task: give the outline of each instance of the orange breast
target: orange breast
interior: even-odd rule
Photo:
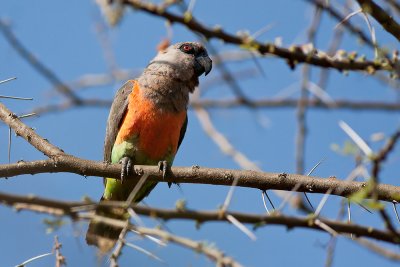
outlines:
[[[180,131],[186,117],[186,111],[178,113],[168,112],[162,111],[155,106],[152,102],[144,98],[137,82],[135,82],[134,88],[129,96],[129,100],[128,109],[116,139],[115,143],[119,144],[131,138],[132,136],[137,135],[138,139],[137,149],[143,152],[153,160],[163,160],[167,153],[170,152],[175,155],[180,135]]]

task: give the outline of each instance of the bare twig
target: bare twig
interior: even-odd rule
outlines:
[[[61,266],[66,265],[66,260],[64,256],[62,255],[60,250],[61,250],[62,245],[59,243],[58,238],[59,237],[55,236],[54,241],[54,246],[56,261],[55,267],[63,267]]]
[[[122,250],[125,244],[124,239],[125,241],[125,237],[128,231],[129,225],[129,221],[126,221],[124,226],[120,234],[116,245],[110,257],[110,267],[117,267],[119,266],[117,262],[122,252]],[[103,217],[103,219],[99,216],[100,217],[100,221],[105,221],[103,220],[107,217]]]
[[[46,254],[42,254],[31,258],[27,260],[22,263],[15,266],[16,267],[25,267],[27,264],[32,262],[38,259],[48,256],[52,255],[54,253],[44,253]]]
[[[7,99],[22,100],[33,100],[33,98],[18,97],[14,96],[10,96],[0,95],[0,98]]]
[[[60,78],[47,67],[36,58],[23,44],[19,41],[11,30],[9,25],[4,21],[0,19],[0,31],[2,32],[6,39],[10,44],[21,56],[24,59],[37,71],[44,77],[61,93],[76,104],[80,104],[80,98],[73,92],[72,92],[70,88],[63,83]]]
[[[2,84],[16,79],[16,77],[13,77],[3,80],[0,81],[0,84]]]
[[[388,249],[380,246],[375,243],[365,239],[366,238],[356,238],[355,241],[359,244],[373,252],[378,254],[388,259],[395,261],[400,261],[400,254],[399,254]]]

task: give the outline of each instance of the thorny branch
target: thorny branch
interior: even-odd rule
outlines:
[[[217,263],[217,266],[230,267],[241,267],[242,265],[230,257],[225,255],[224,253],[217,249],[207,246],[201,242],[194,241],[190,239],[175,235],[163,230],[155,228],[151,228],[136,226],[131,224],[127,224],[126,221],[122,221],[106,217],[99,216],[88,214],[83,214],[79,217],[86,220],[95,219],[104,223],[112,225],[118,227],[136,232],[142,235],[148,235],[158,237],[162,239],[163,241],[177,244],[203,254],[209,258]]]
[[[169,171],[167,178],[162,179],[162,174],[157,166],[139,165],[135,165],[135,174],[126,179],[138,179],[142,175],[149,175],[149,181],[181,183],[204,184],[219,185],[230,186],[235,178],[239,180],[237,186],[241,187],[256,188],[262,190],[268,190],[272,189],[290,191],[297,185],[297,191],[302,192],[324,194],[328,189],[332,190],[332,195],[346,197],[362,189],[366,186],[365,182],[346,181],[335,178],[321,178],[295,174],[260,172],[253,171],[212,168],[205,168],[197,166],[187,167],[172,167]],[[29,174],[66,172],[87,176],[108,177],[120,179],[120,170],[121,168],[119,164],[108,164],[100,162],[83,159],[68,155],[59,155],[51,159],[25,162],[21,161],[17,163],[0,165],[0,177],[7,178],[20,175]],[[378,184],[377,190],[378,199],[384,201],[400,201],[400,187],[387,184]]]
[[[161,174],[156,166],[147,166],[135,165],[135,175],[129,178],[137,177],[141,175],[150,175],[149,179],[166,182],[185,183],[198,183],[230,186],[235,179],[238,179],[238,186],[243,187],[257,188],[263,190],[273,189],[290,191],[299,184],[298,191],[301,192],[324,193],[332,189],[332,195],[347,196],[361,190],[365,185],[365,183],[344,181],[337,179],[326,179],[294,174],[270,173],[262,172],[205,168],[201,168],[197,166],[181,168],[175,167],[171,169],[167,179],[163,180]],[[41,137],[31,128],[27,126],[21,121],[9,110],[0,102],[0,118],[19,135],[40,151],[51,159],[27,162],[21,161],[17,163],[0,165],[0,177],[11,177],[24,174],[34,174],[50,172],[69,172],[87,176],[91,176],[120,178],[120,166],[116,164],[111,165],[101,162],[92,161],[78,158],[64,153],[61,149],[51,144],[45,139]],[[400,188],[395,186],[380,184],[377,188],[378,199],[386,201],[400,201]]]
[[[392,16],[391,16],[372,0],[357,0],[363,11],[364,12],[368,13],[373,17],[374,17],[377,22],[382,25],[383,28],[388,32],[393,35],[396,39],[400,41],[400,25],[394,20]]]
[[[364,33],[361,29],[356,26],[355,26],[348,20],[344,20],[344,16],[337,10],[332,6],[332,4],[326,1],[322,0],[305,0],[305,1],[313,4],[318,7],[323,9],[324,10],[331,16],[348,29],[349,32],[356,35],[365,43],[369,46],[373,48],[375,48],[376,44],[371,40],[369,36]]]
[[[397,68],[396,60],[383,59],[380,61],[370,61],[351,59],[335,59],[330,57],[324,53],[316,50],[310,51],[303,51],[302,46],[294,46],[290,48],[286,48],[270,43],[262,43],[253,39],[249,36],[242,37],[228,33],[219,27],[215,28],[210,28],[205,26],[192,17],[188,19],[183,16],[177,15],[161,7],[149,2],[145,2],[138,0],[124,0],[124,4],[128,5],[134,8],[156,16],[165,18],[172,23],[178,23],[184,25],[193,31],[202,34],[206,39],[216,38],[222,40],[226,43],[234,44],[260,53],[264,55],[273,55],[287,60],[289,65],[294,68],[297,63],[306,63],[321,67],[330,68],[334,68],[338,70],[360,70],[372,73],[377,70],[395,71]]]
[[[325,231],[315,223],[316,218],[314,216],[302,217],[296,217],[283,215],[278,212],[273,213],[269,215],[227,211],[222,214],[219,210],[211,211],[203,211],[184,209],[163,209],[132,204],[131,207],[137,214],[165,220],[191,220],[199,223],[214,222],[228,222],[227,216],[230,215],[234,217],[242,223],[251,224],[256,228],[265,227],[269,225],[280,225],[289,228],[307,228],[320,231]],[[17,210],[27,210],[59,216],[70,216],[73,220],[82,219],[88,219],[86,216],[87,212],[93,211],[99,206],[105,208],[124,207],[125,202],[121,202],[113,201],[97,203],[91,202],[69,202],[42,198],[33,196],[29,197],[0,193],[0,203],[13,207]],[[347,234],[353,234],[356,236],[365,237],[396,244],[400,243],[400,240],[394,236],[390,232],[350,223],[318,218],[323,223],[327,225],[338,233]],[[126,226],[124,221],[117,221],[124,227]]]

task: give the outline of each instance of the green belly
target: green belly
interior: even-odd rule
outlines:
[[[164,157],[159,159],[152,159],[148,157],[144,151],[140,151],[137,146],[138,141],[138,137],[135,136],[129,140],[123,142],[119,144],[113,146],[111,158],[111,163],[118,163],[124,157],[130,157],[135,165],[157,165],[159,161],[166,160],[170,166],[172,165],[174,158],[171,147],[167,152]],[[136,179],[126,179],[122,185],[121,181],[113,178],[106,178],[106,183],[105,190],[103,195],[104,199],[111,200],[121,201],[126,200],[135,186],[138,180]],[[157,182],[147,181],[142,187],[136,195],[133,202],[138,202],[148,195],[152,189],[156,186]]]

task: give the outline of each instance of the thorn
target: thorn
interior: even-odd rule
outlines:
[[[395,214],[398,221],[400,224],[399,214],[398,216],[397,208],[396,204],[397,206],[397,204],[398,203],[393,201],[392,203]]]
[[[351,211],[350,207],[351,205],[349,200],[347,200],[347,205],[348,203],[347,207],[348,215],[348,221],[350,224],[351,220]]]
[[[233,216],[229,214],[226,217],[231,223],[248,236],[251,240],[255,241],[257,239],[255,235],[244,225]]]
[[[342,129],[353,141],[366,156],[369,157],[373,155],[373,151],[372,150],[362,138],[346,123],[343,121],[339,121],[339,125]]]
[[[33,98],[29,98],[19,97],[12,96],[0,95],[0,98],[8,99],[23,100],[33,100]]]
[[[17,77],[13,77],[0,81],[0,84],[6,83],[7,82],[17,79]]]
[[[286,195],[282,202],[278,208],[277,210],[279,211],[283,209],[286,204],[294,194],[294,192],[295,194],[300,187],[301,185],[301,183],[297,183],[293,189],[291,190],[289,194],[286,194]]]
[[[326,159],[327,158],[322,158],[309,172],[307,175],[308,176],[310,176],[318,166],[322,164]],[[304,195],[313,212],[315,212],[315,210],[313,206],[306,193],[307,192],[303,192]]]
[[[339,234],[336,231],[329,226],[318,219],[317,219],[313,222],[322,229],[329,233],[334,237],[335,237]]]
[[[8,136],[8,163],[12,162],[11,161],[11,134],[12,136],[11,131],[11,127],[9,127]]]
[[[193,14],[191,13],[193,13],[194,5],[195,7],[196,0],[191,0],[189,3],[188,7],[185,13]]]
[[[349,200],[347,200],[347,204],[348,218],[348,223],[351,223],[351,204]],[[353,233],[350,233],[350,238],[353,239],[354,239],[354,237]]]
[[[372,214],[372,212],[366,207],[362,204],[361,203],[357,203],[358,205],[366,211]]]
[[[127,210],[130,216],[137,224],[138,225],[143,227],[145,226],[144,223],[136,212],[135,212],[130,206]]]
[[[324,196],[318,206],[316,211],[315,212],[315,216],[317,216],[318,218],[319,215],[329,196],[332,191],[332,188],[329,188],[325,194],[324,195]]]
[[[227,196],[221,209],[221,211],[226,211],[229,205],[233,195],[234,190],[239,180],[238,177],[235,177],[231,186],[228,192]]]
[[[130,229],[130,231],[138,235],[139,236],[143,236],[153,242],[159,245],[164,247],[167,246],[166,242],[163,241],[159,239],[149,235],[144,234],[144,235],[137,231],[132,229]]]
[[[36,114],[35,112],[31,113],[18,116],[19,119],[25,118],[33,116],[37,115]]]
[[[139,180],[133,189],[125,202],[125,206],[128,207],[134,202],[135,198],[142,187],[147,179],[149,175],[146,172]]]
[[[166,262],[151,252],[147,250],[132,243],[129,243],[125,240],[123,240],[123,244],[136,250],[156,260],[162,262],[160,263],[164,263]]]
[[[306,193],[304,191],[303,193],[305,197],[313,212],[315,212],[315,210],[313,206]]]
[[[270,215],[269,209],[268,208],[266,204],[264,193],[266,191],[261,191],[262,193],[262,197],[264,208],[265,208],[268,215]]]
[[[310,176],[318,166],[322,164],[326,159],[326,157],[323,158],[311,169],[307,175],[308,176]]]
[[[269,196],[266,191],[265,189],[263,192],[267,198],[273,209],[275,210],[275,206],[274,205],[269,197]]]

